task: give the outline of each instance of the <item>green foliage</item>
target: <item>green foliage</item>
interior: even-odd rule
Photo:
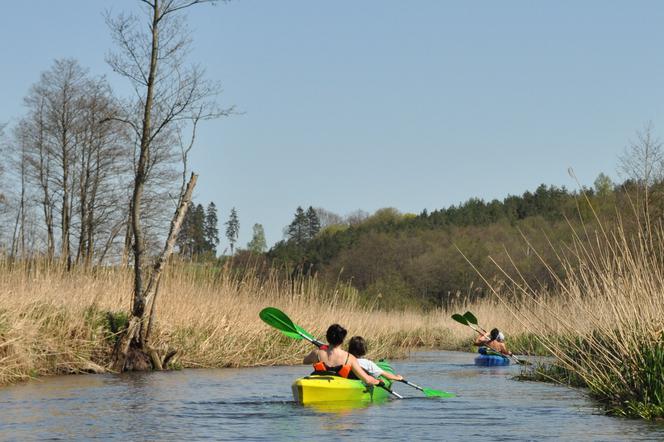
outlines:
[[[608,413],[622,416],[652,419],[664,417],[664,337],[655,342],[647,338],[628,356],[617,354],[612,357],[623,359],[619,372],[602,368],[601,362],[605,354],[598,354],[599,348],[612,348],[613,339],[599,332],[594,332],[591,338],[587,339],[576,336],[556,338],[567,356],[581,366],[580,370],[562,366],[556,363],[539,365],[520,374],[520,379],[562,383],[576,387],[588,388],[590,394],[604,404]]]
[[[105,312],[103,325],[108,334],[107,335],[108,339],[115,344],[119,338],[119,333],[126,328],[129,322],[129,318],[128,313],[123,311],[117,312],[109,311]]]
[[[190,207],[186,214],[176,241],[180,256],[189,259],[211,259],[216,257],[216,248],[219,242],[218,235],[218,224],[216,207],[212,201],[205,210],[201,204],[196,205],[192,202]]]
[[[226,227],[226,237],[229,242],[231,250],[231,256],[234,252],[234,246],[237,240],[239,233],[240,225],[238,215],[234,206],[231,210],[228,221],[225,223]]]
[[[313,207],[309,206],[308,211],[307,209],[306,216],[307,220],[306,225],[307,239],[314,239],[319,232],[321,227],[319,218],[316,212]]]
[[[264,253],[267,249],[267,245],[263,226],[260,224],[254,224],[253,229],[253,233],[251,241],[247,245],[248,250],[252,252],[257,254]]]
[[[417,304],[424,307],[447,306],[488,296],[490,292],[469,261],[492,282],[509,284],[510,278],[521,280],[515,269],[519,269],[526,282],[537,286],[552,287],[565,270],[550,245],[568,242],[575,234],[590,234],[598,228],[595,214],[601,217],[605,214],[615,217],[616,205],[619,211],[630,210],[633,189],[613,187],[607,177],[599,176],[597,190],[584,188],[582,192],[570,192],[564,188],[541,185],[535,191],[488,202],[474,197],[460,205],[414,215],[404,215],[394,208],[383,208],[370,215],[360,211],[351,214],[340,224],[340,218],[323,209],[307,210],[298,207],[293,220],[285,230],[285,240],[276,243],[266,256],[272,265],[287,270],[290,275],[317,273],[323,281],[331,285],[340,280],[349,281],[364,294],[366,300],[386,308],[399,308],[406,304]],[[309,216],[313,211],[335,221],[314,234],[309,229]],[[538,255],[550,264],[544,266]]]
[[[206,251],[212,254],[212,256],[216,256],[217,252],[216,248],[219,243],[218,228],[218,218],[215,202],[210,202],[207,207],[205,217],[204,227],[203,227],[205,242],[207,249]]]
[[[97,330],[101,331],[106,339],[113,344],[117,343],[119,333],[127,327],[129,320],[129,316],[127,312],[122,311],[116,312],[99,310],[96,305],[92,305],[85,310],[84,317],[85,321],[89,326],[91,330]]]

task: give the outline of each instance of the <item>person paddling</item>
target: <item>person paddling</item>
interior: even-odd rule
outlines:
[[[340,348],[348,332],[340,324],[332,324],[328,329],[326,333],[326,338],[329,345],[314,350],[304,358],[303,364],[313,364],[315,372],[332,372],[337,375],[346,378],[352,373],[359,379],[370,385],[378,385],[380,381],[371,376],[360,366],[356,357]]]
[[[480,347],[479,352],[485,355],[486,351],[486,348],[488,348],[503,355],[512,356],[512,352],[508,350],[505,344],[505,338],[502,332],[495,328],[491,330],[491,332],[482,334],[477,337],[473,345]]]
[[[382,370],[379,366],[369,359],[364,358],[367,352],[367,346],[363,337],[359,336],[355,336],[350,339],[349,343],[348,352],[352,355],[356,357],[359,364],[367,373],[376,378],[382,376],[388,379],[396,381],[403,381],[403,376],[397,374],[393,374],[387,371]]]

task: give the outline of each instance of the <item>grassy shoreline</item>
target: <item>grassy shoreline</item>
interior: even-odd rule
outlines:
[[[555,362],[531,374],[530,378],[536,380],[548,380],[586,388],[590,396],[600,402],[609,414],[647,419],[664,419],[664,230],[661,224],[656,226],[642,222],[636,232],[627,233],[621,222],[611,228],[578,232],[574,241],[559,251],[560,264],[566,269],[565,278],[559,282],[559,292],[552,296],[539,288],[522,284],[518,286],[518,295],[541,306],[540,313],[517,306],[512,307],[513,313],[525,327],[533,332],[538,342],[555,358]],[[496,296],[506,302],[507,298],[496,290]]]
[[[325,291],[314,278],[303,279],[294,284],[281,282],[275,274],[262,280],[250,273],[241,278],[212,267],[196,267],[177,264],[170,267],[163,279],[157,307],[158,322],[151,342],[152,346],[179,349],[176,364],[180,367],[236,367],[299,363],[309,349],[306,344],[285,337],[259,320],[258,311],[267,306],[275,306],[285,311],[300,325],[320,338],[329,324],[337,322],[345,326],[351,335],[362,335],[368,340],[373,357],[401,357],[410,349],[422,347],[456,349],[466,345],[472,338],[472,332],[451,321],[448,312],[438,311],[429,313],[376,311],[360,305],[355,291],[345,285]],[[123,326],[129,306],[132,278],[131,270],[114,267],[66,271],[59,266],[36,262],[12,264],[0,261],[0,386],[40,376],[105,371],[108,367],[116,332]],[[485,306],[475,306],[481,312]]]
[[[549,354],[557,360],[550,368],[531,375],[534,380],[549,380],[587,388],[590,395],[602,403],[611,414],[653,419],[664,417],[664,231],[631,239],[619,230],[595,241],[593,248],[580,239],[562,254],[562,266],[568,265],[567,276],[555,294],[512,281],[511,291],[496,288],[493,299],[458,307],[457,311],[473,310],[485,328],[497,327],[505,331],[514,353]],[[425,313],[413,311],[378,311],[366,306],[352,287],[341,285],[327,290],[314,277],[286,283],[275,274],[261,277],[246,271],[241,276],[227,269],[174,263],[164,273],[157,305],[157,325],[150,342],[153,347],[180,350],[176,360],[177,367],[233,367],[298,364],[311,347],[304,343],[287,338],[259,320],[258,311],[267,306],[279,307],[301,326],[322,339],[327,325],[336,322],[345,326],[351,335],[362,335],[368,340],[372,358],[401,357],[414,348],[468,350],[475,333],[450,319],[451,312],[440,309]],[[47,375],[106,371],[117,331],[122,327],[129,307],[132,282],[132,271],[116,267],[65,270],[62,266],[35,261],[10,264],[0,259],[0,386]]]

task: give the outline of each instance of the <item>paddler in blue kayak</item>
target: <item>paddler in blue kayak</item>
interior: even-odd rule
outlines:
[[[367,347],[366,342],[362,336],[355,336],[350,339],[349,343],[348,352],[357,358],[359,364],[367,373],[376,378],[382,376],[390,380],[399,381],[403,380],[403,376],[385,371],[372,361],[363,357],[367,354]]]
[[[493,328],[490,333],[485,333],[477,337],[473,345],[480,347],[479,353],[486,354],[486,349],[488,348],[498,353],[509,356],[512,356],[512,352],[508,350],[505,344],[505,336],[497,328]]]
[[[356,357],[340,348],[347,334],[347,330],[338,324],[332,324],[328,329],[326,333],[326,338],[329,345],[314,350],[304,358],[303,364],[313,364],[314,371],[318,373],[331,373],[346,378],[352,373],[359,379],[363,381],[367,384],[375,385],[380,384],[378,380],[366,373],[364,369],[360,366]]]

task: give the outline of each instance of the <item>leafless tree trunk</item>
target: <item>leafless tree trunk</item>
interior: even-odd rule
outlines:
[[[18,207],[14,230],[12,237],[12,244],[10,254],[11,259],[15,259],[17,256],[24,257],[26,248],[25,233],[26,215],[25,217],[26,203],[26,171],[25,134],[17,133],[18,144],[20,142],[20,155],[18,161],[18,165],[20,188],[20,194]]]
[[[161,368],[162,363],[150,352],[145,339],[146,306],[154,297],[161,273],[171,253],[179,230],[189,204],[197,175],[192,175],[186,187],[181,189],[178,203],[163,250],[153,267],[146,287],[144,281],[146,276],[145,259],[146,248],[142,214],[146,186],[156,153],[155,146],[170,133],[179,131],[189,122],[221,116],[224,112],[218,110],[212,99],[219,93],[218,87],[205,81],[200,70],[196,68],[187,68],[182,64],[189,42],[183,20],[178,12],[197,4],[208,3],[208,0],[141,0],[150,17],[147,33],[139,28],[139,21],[133,16],[108,17],[108,23],[120,52],[109,57],[108,61],[115,71],[128,78],[134,87],[139,105],[132,109],[140,109],[140,118],[132,118],[131,114],[122,120],[133,129],[140,141],[137,161],[134,172],[134,183],[130,206],[131,237],[133,250],[134,278],[133,299],[129,325],[115,349],[114,370]]]
[[[113,368],[117,371],[124,371],[127,367],[128,358],[131,354],[135,360],[129,361],[131,367],[138,368],[147,367],[147,358],[150,358],[153,368],[161,369],[165,358],[157,357],[154,349],[148,348],[147,339],[154,320],[154,315],[149,315],[148,328],[144,327],[144,316],[132,315],[125,334],[121,338],[116,346],[114,364]],[[143,294],[143,299],[146,305],[152,301],[151,309],[154,313],[157,291],[161,275],[169,258],[172,254],[173,248],[191,200],[192,195],[197,179],[197,175],[192,173],[190,179],[181,195],[180,199],[172,220],[168,236],[163,250],[154,264],[147,286]],[[133,344],[135,353],[129,353]]]

